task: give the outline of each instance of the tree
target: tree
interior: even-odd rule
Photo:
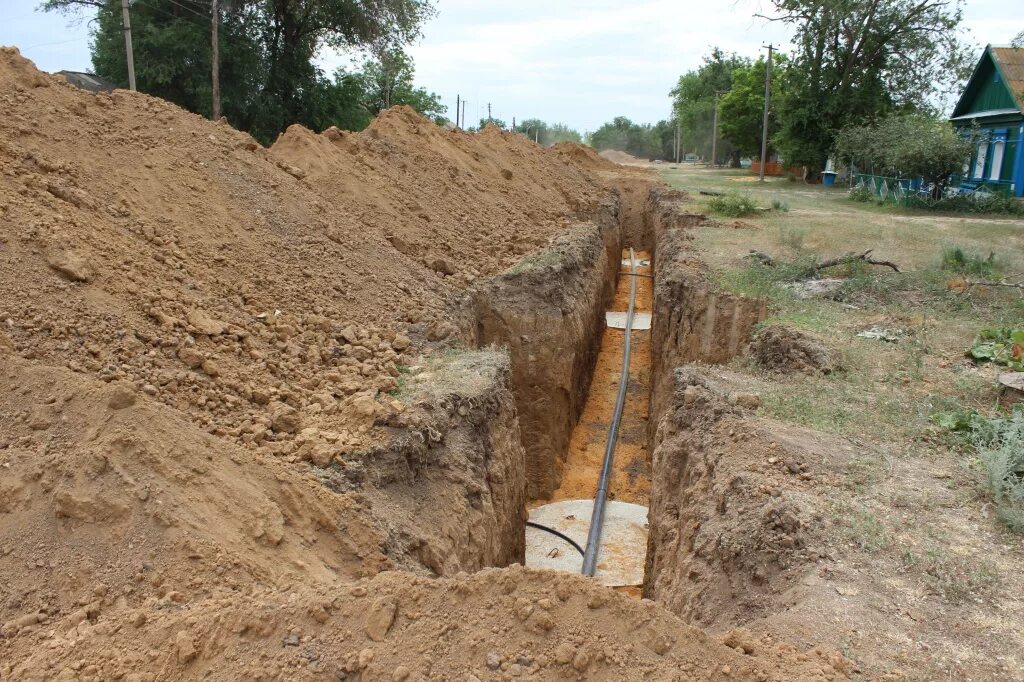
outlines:
[[[727,54],[715,46],[704,59],[700,67],[681,76],[677,84],[670,92],[673,102],[673,112],[681,126],[681,143],[684,150],[694,152],[704,157],[709,157],[711,153],[716,92],[725,94],[732,88],[732,74],[736,69],[750,67],[750,60],[734,54]],[[720,158],[731,158],[734,165],[739,165],[739,154],[733,146],[727,142],[716,147]]]
[[[239,76],[234,107],[230,106],[228,92],[224,93],[224,112],[231,121],[266,143],[293,122],[315,127],[335,105],[330,96],[338,94],[338,82],[332,84],[312,61],[323,47],[346,49],[373,47],[380,54],[417,36],[421,25],[434,11],[430,0],[234,0],[225,8],[219,30],[223,47],[221,82],[226,86]],[[199,82],[210,74],[209,37],[210,15],[203,0],[146,0],[132,9],[137,71],[147,70],[149,75],[140,80],[140,89],[168,98],[195,111],[201,111],[210,87]],[[43,5],[46,10],[75,11],[83,7],[96,7],[100,19],[93,50],[98,75],[118,77],[116,62],[125,62],[119,0],[46,0]],[[229,53],[233,48],[245,55],[233,58]]]
[[[760,58],[757,62],[734,70],[732,74],[732,88],[720,101],[719,127],[722,137],[734,146],[741,156],[760,156],[765,96],[766,58]],[[777,54],[773,60],[772,95],[769,110],[769,143],[779,129],[779,112],[777,103],[784,93],[787,82],[788,60],[784,54]]]
[[[794,62],[787,79],[787,91],[779,104],[784,113],[776,143],[788,162],[807,166],[812,172],[823,168],[837,132],[845,126],[899,111],[933,111],[935,98],[958,91],[969,72],[970,59],[956,34],[962,17],[963,0],[771,0],[778,15],[768,19],[789,24],[794,30]]]
[[[641,125],[634,123],[626,117],[617,117],[611,122],[603,125],[597,130],[590,134],[589,144],[599,151],[608,149],[624,151],[636,157],[645,159],[662,158],[663,154],[663,146],[660,136],[662,130],[650,125]],[[667,126],[668,122],[662,122],[662,127]]]
[[[933,198],[940,199],[949,183],[951,176],[962,171],[976,143],[977,134],[963,135],[944,119],[926,114],[915,113],[886,117],[871,125],[846,127],[836,136],[835,153],[841,161],[878,174],[899,177],[922,178],[930,184]]]
[[[140,90],[173,102],[191,111],[207,116],[211,114],[211,54],[209,21],[182,6],[169,4],[164,9],[148,3],[138,3],[132,8],[133,38],[137,83]],[[224,12],[220,28],[220,65],[222,85],[222,111],[233,121],[246,122],[262,76],[259,43],[252,38],[246,15],[228,9]],[[122,87],[128,87],[128,78],[120,3],[104,2],[97,10],[97,27],[93,34],[91,48],[93,65],[96,73]]]
[[[561,123],[549,124],[539,119],[534,118],[521,121],[517,124],[515,131],[526,135],[529,139],[534,140],[545,147],[562,142],[571,142],[582,143],[582,137],[580,133],[566,125]]]
[[[440,96],[421,87],[416,87],[413,82],[414,70],[412,59],[401,48],[388,48],[364,62],[358,72],[350,73],[340,69],[335,75],[335,82],[339,83],[352,78],[361,91],[359,99],[370,118],[393,106],[406,105],[439,124],[444,122],[447,108],[441,101]]]

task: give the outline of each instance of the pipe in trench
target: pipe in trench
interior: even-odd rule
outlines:
[[[608,434],[603,462],[594,503],[582,569],[582,574],[591,577],[595,574],[611,472],[618,431],[627,391],[629,377],[632,327],[633,322],[637,275],[636,268],[636,259],[634,249],[630,247],[630,292],[624,339],[623,363],[614,414]]]

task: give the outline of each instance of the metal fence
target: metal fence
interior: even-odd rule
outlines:
[[[933,202],[931,185],[918,178],[887,177],[864,173],[855,173],[851,187],[868,191],[880,201],[902,206]],[[953,176],[943,196],[971,196],[979,198],[995,194],[1012,195],[1012,184],[1007,181],[983,181]]]

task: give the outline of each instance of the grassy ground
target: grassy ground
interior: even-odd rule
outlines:
[[[666,182],[691,194],[692,206],[715,219],[715,225],[694,231],[694,243],[713,280],[726,290],[769,299],[773,316],[764,324],[780,323],[822,340],[842,366],[828,375],[770,375],[748,358],[736,359],[731,368],[761,396],[763,416],[840,435],[856,446],[857,456],[837,469],[836,484],[815,490],[828,499],[826,523],[837,554],[860,593],[851,603],[885,615],[877,622],[858,615],[850,627],[870,635],[871,643],[852,644],[843,652],[859,663],[877,659],[905,666],[902,679],[1024,679],[1024,639],[1020,635],[1024,621],[1024,538],[999,520],[985,466],[964,438],[932,422],[933,414],[965,409],[996,416],[999,368],[975,363],[964,355],[980,328],[1024,325],[1024,302],[1018,290],[962,287],[963,280],[1024,274],[1024,220],[981,216],[951,216],[890,209],[848,200],[845,191],[772,178],[762,186],[746,172],[684,167],[658,169]],[[809,266],[831,257],[871,249],[875,259],[896,262],[902,272],[872,265],[840,266],[818,275],[840,280],[836,292],[825,297],[801,298],[792,286],[807,279]],[[760,208],[775,208],[739,218],[714,212],[715,198],[699,192],[743,192]],[[893,342],[858,337],[856,333],[876,328],[897,333]],[[964,256],[958,267],[943,267],[943,254],[959,248]],[[747,257],[752,249],[771,256],[777,264],[769,268]],[[927,642],[918,651],[903,641]],[[833,460],[822,453],[822,464]]]
[[[719,228],[698,231],[696,244],[719,284],[730,291],[768,298],[774,306],[772,320],[809,332],[824,340],[842,359],[843,370],[827,377],[801,377],[773,383],[764,399],[769,414],[813,427],[869,439],[915,441],[930,430],[929,414],[952,403],[990,411],[996,400],[995,368],[975,365],[963,356],[980,327],[1024,325],[1024,299],[1016,292],[976,287],[965,293],[956,288],[963,275],[955,269],[942,269],[942,251],[957,247],[987,263],[991,259],[1002,274],[1024,272],[1024,220],[937,215],[884,208],[847,200],[845,189],[811,186],[782,179],[770,179],[762,186],[747,171],[715,170],[683,166],[660,170],[671,185],[688,191],[700,208],[719,221]],[[873,258],[896,262],[902,273],[875,266],[843,266],[824,271],[819,276],[844,279],[836,298],[801,298],[786,284],[804,278],[803,267],[825,259],[873,248]],[[742,218],[718,216],[707,207],[715,198],[698,192],[739,192],[752,198],[759,207],[781,207]],[[876,326],[904,334],[896,344],[858,337],[856,333]],[[769,269],[746,257],[752,249],[767,254],[784,265]]]

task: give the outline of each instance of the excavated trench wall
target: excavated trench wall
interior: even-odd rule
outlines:
[[[526,457],[527,495],[530,499],[547,499],[559,485],[572,428],[579,419],[588,390],[604,326],[604,313],[615,289],[621,245],[617,197],[611,196],[589,216],[590,220],[572,226],[545,250],[524,259],[520,264],[476,288],[471,297],[475,326],[471,342],[476,348],[492,345],[508,348],[512,366],[512,385]]]
[[[686,212],[676,192],[654,187],[649,194],[645,215],[656,243],[652,338],[651,417],[648,436],[653,438],[659,416],[667,411],[673,391],[673,369],[688,363],[716,364],[728,362],[744,350],[751,339],[756,325],[767,316],[767,304],[762,300],[722,292],[706,281],[704,266],[694,255],[690,245],[693,229],[705,222],[705,216]]]
[[[717,291],[705,281],[703,264],[691,254],[692,230],[703,222],[703,216],[688,214],[667,193],[657,190],[651,192],[649,214],[658,248],[654,297],[650,438],[652,473],[648,545],[643,596],[656,600],[686,619],[707,627],[728,627],[747,622],[772,589],[775,578],[789,567],[802,544],[800,515],[786,501],[763,494],[773,486],[748,460],[761,464],[765,455],[752,453],[759,443],[773,440],[750,422],[744,406],[751,404],[712,378],[702,364],[725,363],[746,350],[757,323],[768,315],[765,302]]]
[[[450,351],[437,358],[408,391],[407,410],[381,426],[392,427],[389,443],[349,457],[342,469],[323,469],[324,483],[340,492],[356,492],[367,516],[376,520],[382,539],[382,550],[392,567],[416,571],[425,568],[440,576],[524,562],[526,467],[511,386],[511,369],[507,354],[493,350]]]

